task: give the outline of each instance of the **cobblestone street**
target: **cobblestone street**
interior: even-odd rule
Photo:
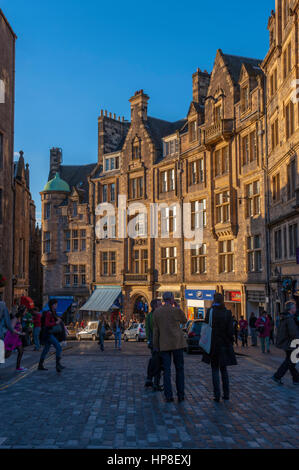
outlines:
[[[239,366],[230,368],[232,392],[231,402],[217,404],[212,401],[212,387],[209,367],[201,362],[201,355],[185,356],[186,382],[186,401],[182,404],[165,404],[162,393],[155,393],[144,389],[145,372],[149,354],[147,347],[144,343],[125,343],[122,352],[114,351],[112,342],[107,342],[105,353],[100,353],[97,343],[88,342],[82,343],[70,342],[64,354],[63,363],[67,367],[60,376],[55,372],[55,360],[51,356],[47,362],[48,372],[37,372],[36,367],[38,356],[26,350],[24,363],[29,371],[23,376],[17,376],[12,367],[0,370],[0,389],[1,413],[0,448],[162,448],[166,449],[197,448],[298,448],[299,414],[298,391],[287,376],[283,388],[273,384],[270,378],[280,361],[280,357],[262,357],[259,351],[248,348],[244,353],[250,357],[239,357]]]

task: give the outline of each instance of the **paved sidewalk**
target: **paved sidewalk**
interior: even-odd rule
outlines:
[[[144,389],[145,372],[149,354],[146,345],[141,343],[126,343],[122,352],[114,351],[112,342],[106,344],[106,352],[100,353],[97,343],[78,343],[72,343],[72,349],[65,351],[63,362],[67,367],[60,376],[56,373],[54,357],[48,361],[49,372],[30,371],[27,376],[0,392],[0,401],[6,405],[1,410],[0,448],[177,448],[298,448],[299,414],[298,389],[293,386],[288,376],[285,387],[279,387],[270,380],[272,373],[265,367],[245,357],[239,357],[239,366],[230,368],[232,395],[231,402],[217,404],[212,401],[211,369],[202,363],[199,355],[185,356],[186,380],[186,401],[182,404],[165,404],[162,393],[155,393]]]

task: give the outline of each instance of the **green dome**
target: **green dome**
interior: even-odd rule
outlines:
[[[70,187],[67,182],[61,179],[58,172],[55,176],[52,180],[48,181],[44,188],[43,192],[57,191],[62,192],[71,192]]]

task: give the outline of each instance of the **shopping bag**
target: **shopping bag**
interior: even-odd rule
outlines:
[[[212,325],[213,309],[211,309],[209,315],[209,323],[205,323],[202,325],[200,338],[199,342],[199,346],[208,354],[210,354],[211,349],[212,329]]]

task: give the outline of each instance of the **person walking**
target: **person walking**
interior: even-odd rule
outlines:
[[[269,343],[272,343],[273,346],[275,343],[274,338],[274,334],[275,324],[271,314],[268,314],[267,316],[270,322],[270,332]]]
[[[267,314],[264,310],[258,319],[256,323],[256,327],[259,334],[261,345],[262,353],[266,353],[264,352],[270,353],[270,334],[271,326],[269,318],[268,319]]]
[[[153,351],[153,314],[156,309],[160,306],[160,302],[157,298],[151,301],[151,312],[147,313],[145,328],[146,326],[146,335],[149,349],[151,350],[151,357],[149,360],[147,371],[147,377],[145,385],[146,388],[151,387],[153,388],[153,391],[163,391],[163,387],[160,386],[161,372],[161,362],[162,362],[159,351]]]
[[[56,311],[59,302],[55,299],[50,299],[49,304],[49,311],[43,313],[41,324],[42,324],[42,336],[44,343],[44,348],[41,355],[39,363],[38,370],[43,371],[49,370],[44,367],[44,362],[47,355],[52,345],[53,345],[56,351],[56,370],[59,374],[64,368],[61,363],[62,349],[58,339],[57,339],[56,335],[62,334],[62,327],[64,330],[64,326],[62,320],[57,316]]]
[[[122,332],[121,321],[117,316],[113,324],[113,331],[115,339],[115,349],[121,350],[121,336]]]
[[[11,325],[14,331],[9,330],[6,334],[4,339],[5,351],[5,359],[10,357],[14,350],[18,351],[16,366],[16,372],[24,372],[28,369],[21,367],[21,362],[23,355],[24,348],[23,346],[22,337],[25,336],[25,332],[23,332],[22,326],[22,322],[24,314],[26,310],[25,306],[21,305],[18,309],[17,313],[15,315],[11,321]]]
[[[248,323],[246,319],[244,319],[244,316],[241,316],[239,323],[240,333],[241,338],[242,342],[242,347],[248,347]]]
[[[239,328],[239,324],[238,321],[235,316],[232,317],[233,323],[233,333],[234,343],[235,343],[237,347],[238,345]]]
[[[295,361],[294,363],[292,359],[292,353],[296,348],[292,346],[292,342],[299,339],[299,328],[296,319],[296,305],[295,301],[291,301],[286,303],[285,312],[281,314],[280,323],[277,333],[276,346],[280,349],[285,350],[286,358],[272,378],[277,384],[283,385],[282,379],[289,369],[292,376],[294,386],[295,385],[299,385],[299,372],[297,371]]]
[[[99,344],[102,352],[104,352],[104,343],[106,332],[106,327],[107,327],[105,319],[103,315],[104,314],[102,314],[99,322],[97,331],[97,335],[99,338]]]
[[[226,309],[223,295],[217,292],[214,296],[214,301],[212,307],[207,312],[205,322],[209,324],[210,315],[212,315],[212,333],[210,354],[203,353],[203,363],[211,364],[212,372],[212,377],[214,393],[214,401],[220,402],[221,393],[220,384],[220,372],[221,374],[223,393],[223,400],[230,400],[230,390],[229,377],[227,367],[230,366],[237,365],[237,362],[233,347],[234,334],[234,330],[232,312]]]
[[[251,338],[251,345],[252,347],[256,347],[257,345],[257,337],[256,326],[257,318],[253,311],[252,313],[251,311],[251,317],[250,315],[249,323]]]
[[[33,323],[34,327],[33,332],[34,345],[35,345],[34,351],[39,351],[40,349],[40,341],[41,323],[42,315],[37,308],[34,308],[33,311]]]
[[[174,402],[171,380],[171,363],[172,357],[176,371],[176,382],[177,394],[179,403],[184,400],[184,349],[187,345],[180,325],[184,325],[187,321],[186,317],[183,311],[178,307],[173,307],[174,299],[174,295],[170,292],[163,292],[163,299],[164,305],[158,307],[153,313],[153,352],[160,352],[164,370],[164,393],[166,402]]]

